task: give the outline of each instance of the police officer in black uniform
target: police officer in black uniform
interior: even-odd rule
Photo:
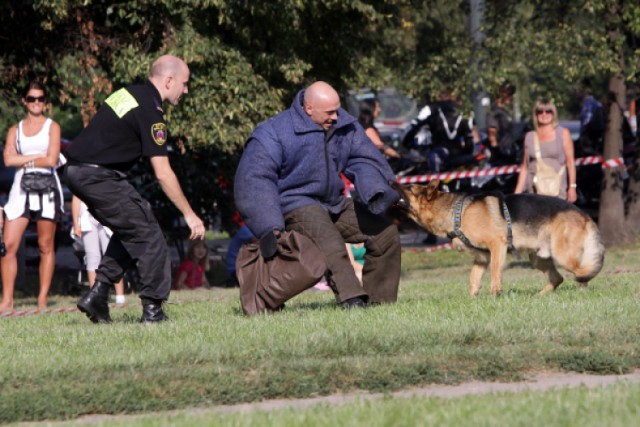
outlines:
[[[66,151],[68,162],[65,170],[68,186],[87,206],[94,217],[114,232],[97,272],[95,285],[78,301],[77,307],[93,322],[110,322],[108,295],[111,286],[122,278],[125,270],[136,260],[142,284],[140,295],[143,307],[142,322],[155,322],[167,320],[161,304],[168,299],[171,285],[170,263],[167,246],[160,228],[148,204],[127,180],[126,171],[143,156],[148,157],[162,189],[183,215],[191,231],[191,238],[204,238],[205,229],[203,223],[193,211],[183,193],[167,157],[167,131],[162,108],[163,100],[177,106],[181,97],[188,92],[189,68],[181,59],[174,56],[166,55],[160,57],[152,64],[148,81],[144,84],[123,88],[110,95],[90,123],[71,144]]]

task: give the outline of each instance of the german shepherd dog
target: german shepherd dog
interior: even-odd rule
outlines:
[[[403,197],[399,205],[414,222],[437,236],[451,238],[455,248],[468,250],[475,256],[470,276],[470,295],[475,298],[480,291],[482,275],[490,264],[491,274],[491,294],[496,295],[502,292],[502,274],[509,245],[519,253],[528,253],[531,264],[545,274],[547,282],[540,294],[554,291],[564,279],[555,266],[559,266],[573,273],[582,288],[601,271],[604,259],[604,249],[597,226],[589,216],[571,204],[559,198],[532,194],[517,194],[505,196],[500,193],[471,194],[442,192],[438,190],[439,181],[435,180],[426,185],[394,185]]]

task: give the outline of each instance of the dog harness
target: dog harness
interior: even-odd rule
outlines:
[[[458,238],[467,246],[474,249],[488,252],[488,249],[480,248],[473,245],[460,229],[461,225],[461,217],[464,199],[459,199],[456,203],[454,217],[454,230],[446,234],[451,239]],[[502,201],[503,214],[507,224],[507,230],[508,250],[518,258],[519,258],[519,254],[513,245],[512,224],[509,212],[506,203]]]

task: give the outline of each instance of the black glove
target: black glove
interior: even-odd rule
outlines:
[[[259,243],[261,255],[266,259],[272,258],[277,252],[277,241],[281,234],[280,230],[274,230],[268,233],[261,238]]]

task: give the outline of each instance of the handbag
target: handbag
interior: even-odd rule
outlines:
[[[325,275],[327,269],[324,255],[311,239],[295,231],[283,231],[278,239],[277,244],[277,252],[275,256],[267,260],[261,255],[259,243],[255,242],[248,243],[242,246],[238,254],[236,262],[236,274],[240,289],[240,300],[243,312],[247,315],[276,311],[282,308],[284,302],[313,286]]]
[[[54,175],[40,172],[25,173],[22,176],[20,186],[23,191],[33,193],[44,193],[44,194],[52,192],[56,187],[56,181]]]
[[[534,133],[534,148],[537,165],[537,170],[533,178],[534,187],[537,194],[552,196],[559,196],[562,186],[562,179],[566,165],[563,165],[560,171],[556,172],[554,168],[546,164],[542,160],[541,155],[540,144],[538,138],[537,133]]]

